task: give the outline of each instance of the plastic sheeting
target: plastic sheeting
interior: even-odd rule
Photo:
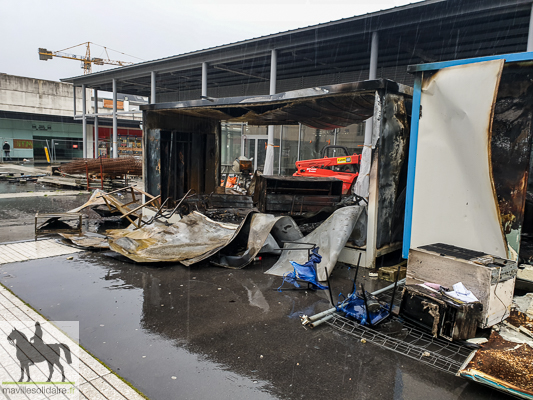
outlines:
[[[329,276],[337,261],[339,255],[349,238],[357,222],[365,210],[364,206],[349,206],[337,210],[316,229],[308,235],[298,240],[299,243],[305,243],[314,244],[321,249],[323,259],[318,272],[318,281],[326,281],[326,269]],[[306,251],[298,250],[288,250],[283,252],[279,260],[266,273],[279,276],[280,277],[293,270],[290,261],[292,261],[302,264],[308,261],[308,255]],[[298,245],[292,244],[285,244],[284,248],[297,248]]]

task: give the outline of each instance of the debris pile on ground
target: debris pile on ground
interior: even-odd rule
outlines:
[[[62,173],[69,174],[99,174],[101,173],[113,175],[122,175],[126,174],[131,175],[142,175],[142,160],[132,157],[122,157],[118,158],[100,158],[96,159],[90,158],[83,158],[75,159],[68,163],[61,165],[60,170]]]

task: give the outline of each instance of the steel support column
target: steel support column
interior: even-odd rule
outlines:
[[[206,97],[207,95],[207,69],[208,65],[206,62],[202,62],[202,71],[201,90],[201,95],[202,97]]]
[[[268,131],[267,148],[263,173],[266,175],[272,175],[274,166],[274,126],[270,125],[268,127]],[[277,67],[277,52],[274,48],[271,52],[271,60],[270,83],[269,94],[272,95],[276,93]]]
[[[527,43],[527,47],[526,51],[529,52],[533,51],[533,2],[531,6],[532,9],[531,10],[528,35]]]
[[[98,158],[99,157],[98,150],[99,137],[98,116],[98,92],[95,88],[94,91],[94,115],[95,113],[94,122],[94,158]]]
[[[300,156],[301,151],[302,133],[302,125],[303,124],[299,123],[298,137],[297,152],[297,161],[300,161],[301,154]]]
[[[371,80],[376,79],[377,75],[377,63],[378,59],[379,41],[379,37],[378,32],[373,32],[372,34],[371,45],[370,59],[369,74],[369,79]]]
[[[83,149],[82,154],[83,158],[88,158],[87,139],[87,124],[86,113],[87,115],[86,108],[86,86],[84,83],[82,86],[82,129],[83,145]]]
[[[151,104],[155,104],[156,102],[156,75],[155,71],[152,71],[151,74],[151,91],[150,102]]]
[[[113,126],[112,149],[112,158],[118,158],[118,132],[117,109],[117,82],[114,78],[112,82],[113,96]]]
[[[76,116],[77,109],[76,100],[76,86],[73,86],[73,112],[75,118]]]

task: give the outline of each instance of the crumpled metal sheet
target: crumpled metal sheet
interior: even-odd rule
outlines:
[[[245,252],[240,255],[229,255],[232,249],[230,245],[224,252],[228,255],[222,254],[218,262],[212,262],[216,265],[229,268],[241,269],[251,263],[256,255],[261,251],[279,251],[279,247],[273,245],[274,244],[289,241],[295,241],[303,237],[297,225],[291,217],[284,216],[276,217],[270,214],[255,213],[251,213],[247,219],[242,223],[247,226],[239,232],[242,232],[234,238],[235,242],[240,241],[245,242],[247,234],[247,243]],[[272,238],[275,240],[273,244]]]
[[[111,249],[137,262],[180,262],[186,265],[201,261],[227,245],[238,231],[239,226],[234,224],[221,223],[214,221],[195,211],[176,223],[169,226],[161,223],[155,223],[134,231],[124,230],[116,230],[110,233],[109,244]]]
[[[59,233],[60,236],[76,245],[77,246],[89,249],[109,249],[109,245],[106,236],[88,232],[81,235],[77,234]]]
[[[357,222],[365,210],[364,206],[349,206],[337,210],[325,221],[321,225],[308,235],[296,241],[298,242],[315,244],[320,248],[319,253],[322,257],[321,263],[317,265],[319,281],[326,281],[326,269],[329,276],[337,261],[339,255],[349,238]],[[279,260],[265,273],[281,276],[293,270],[289,260],[302,264],[308,261],[308,251],[298,250],[283,251]],[[295,247],[298,245],[290,244],[286,244],[285,248]]]

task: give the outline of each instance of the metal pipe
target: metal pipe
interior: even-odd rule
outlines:
[[[312,322],[317,320],[336,311],[336,308],[334,307],[331,308],[326,310],[322,312],[316,314],[307,318],[308,321]]]
[[[529,30],[527,34],[527,44],[526,51],[533,51],[533,4],[531,4],[531,14],[529,17]]]
[[[393,288],[395,284],[391,284],[386,287],[375,291],[371,293],[374,296],[376,296]],[[403,278],[396,283],[400,284],[404,284],[406,280],[406,278]]]
[[[308,324],[309,327],[314,328],[326,322],[334,317],[334,314],[332,313],[317,321],[312,322]]]
[[[156,75],[155,71],[152,71],[151,74],[151,91],[150,102],[151,104],[155,104],[156,102]]]
[[[94,115],[95,113],[94,122],[94,157],[97,158],[99,157],[98,150],[99,137],[98,116],[98,93],[96,89],[94,89]]]
[[[117,82],[114,77],[112,81],[113,99],[113,126],[112,149],[112,158],[118,158],[118,132],[117,109]]]
[[[377,77],[377,66],[379,46],[379,35],[377,31],[372,32],[371,46],[370,59],[369,74],[369,78],[370,80],[378,78]]]
[[[201,93],[202,97],[208,96],[207,95],[207,71],[208,65],[206,62],[202,62],[202,74],[201,89]]]
[[[86,108],[86,85],[82,83],[82,129],[83,145],[83,149],[82,154],[83,158],[87,158],[88,156],[87,141],[87,129]]]

